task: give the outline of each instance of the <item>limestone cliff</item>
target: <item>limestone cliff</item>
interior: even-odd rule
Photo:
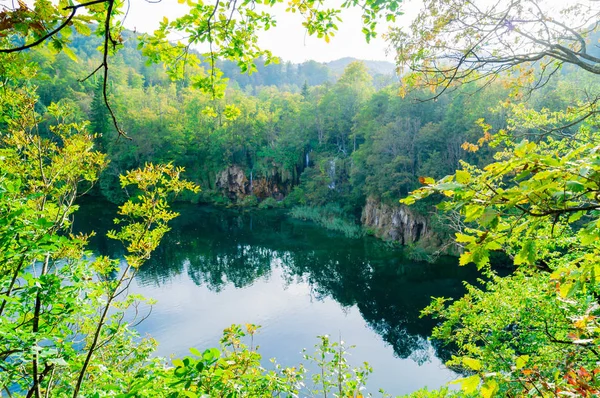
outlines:
[[[226,196],[232,199],[243,197],[246,193],[249,182],[247,177],[246,177],[243,169],[236,165],[229,167],[217,174],[216,185]]]
[[[364,227],[373,231],[376,236],[384,240],[389,240],[398,242],[403,245],[411,245],[415,244],[429,251],[433,252],[441,248],[444,254],[456,254],[456,248],[443,241],[431,228],[429,218],[417,213],[405,205],[391,206],[383,203],[374,197],[369,197],[362,211],[361,222]]]
[[[291,181],[283,182],[281,176],[275,172],[270,178],[263,177],[253,178],[251,173],[249,179],[246,175],[246,172],[239,165],[231,165],[216,175],[216,187],[226,196],[230,199],[235,201],[243,198],[249,195],[253,195],[261,199],[271,197],[277,200],[282,200],[290,189]]]

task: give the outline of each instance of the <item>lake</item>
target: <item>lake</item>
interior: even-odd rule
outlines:
[[[368,391],[377,392],[380,387],[392,394],[408,393],[425,386],[435,389],[458,376],[442,364],[452,355],[449,349],[428,339],[436,321],[419,317],[420,310],[428,305],[432,296],[459,297],[464,291],[462,280],[474,281],[477,275],[473,267],[459,267],[455,258],[443,258],[435,264],[413,262],[404,256],[402,251],[372,237],[351,239],[311,223],[292,219],[280,210],[271,210],[242,212],[198,205],[178,205],[174,207],[181,215],[171,223],[172,229],[148,262],[141,268],[130,290],[157,300],[150,317],[136,328],[143,334],[151,334],[159,343],[158,356],[187,355],[189,347],[205,348],[217,346],[223,329],[233,324],[255,323],[263,326],[256,338],[267,368],[272,357],[285,366],[292,366],[302,362],[301,350],[306,347],[310,353],[317,342],[316,336],[326,334],[356,346],[348,360],[354,364],[368,363],[375,369],[368,382]],[[105,202],[84,200],[76,217],[75,229],[84,232],[94,230],[98,234],[90,241],[90,249],[99,254],[122,257],[124,251],[120,243],[103,238],[107,230],[114,228],[112,221],[116,214],[116,207]]]

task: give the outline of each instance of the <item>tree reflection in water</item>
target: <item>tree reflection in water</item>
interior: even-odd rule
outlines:
[[[374,238],[350,239],[317,226],[288,218],[283,211],[257,211],[243,213],[209,207],[186,205],[177,209],[182,215],[172,223],[172,228],[154,255],[142,268],[137,278],[140,285],[163,285],[179,275],[186,274],[196,284],[218,293],[230,285],[240,288],[252,285],[256,280],[270,278],[274,269],[279,268],[287,284],[308,283],[313,300],[333,299],[346,308],[356,306],[369,326],[393,347],[396,357],[411,358],[420,363],[427,360],[430,352],[428,338],[436,322],[428,318],[419,318],[420,310],[428,305],[432,296],[459,297],[463,292],[462,280],[475,281],[476,273],[472,268],[458,267],[456,259],[446,258],[435,264],[415,263],[403,257],[402,252]],[[102,238],[106,230],[112,228],[111,206],[91,202],[83,204],[76,227],[86,232],[87,226],[93,226],[98,233],[91,243],[92,249],[104,254],[122,255],[118,244]],[[451,351],[434,343],[435,353],[442,361],[449,357]]]

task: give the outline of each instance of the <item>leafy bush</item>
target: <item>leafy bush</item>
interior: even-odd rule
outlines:
[[[212,203],[218,206],[230,206],[232,202],[231,201],[228,197],[218,194],[213,196],[212,197]]]
[[[412,244],[405,246],[404,251],[406,258],[413,261],[422,262],[432,261],[432,257],[431,251],[425,248],[417,242],[417,243]]]
[[[262,358],[254,344],[254,337],[259,327],[248,323],[243,330],[240,325],[233,325],[225,330],[221,343],[221,350],[210,348],[202,352],[194,348],[190,349],[192,356],[172,360],[173,367],[160,374],[158,381],[168,389],[162,393],[169,398],[188,397],[240,397],[305,396],[322,396],[359,397],[372,370],[367,363],[357,368],[351,368],[347,362],[348,351],[353,347],[347,347],[343,341],[333,342],[326,336],[318,336],[319,341],[313,354],[308,354],[304,349],[304,359],[315,365],[319,370],[312,375],[312,386],[305,382],[307,371],[303,365],[285,368],[275,363],[274,370],[268,371],[259,364]],[[249,339],[249,346],[243,342]]]
[[[248,195],[243,198],[236,203],[238,206],[243,207],[254,207],[258,206],[258,199],[256,196],[252,195]]]
[[[461,397],[465,398],[470,397],[478,397],[478,395],[472,394],[467,394],[463,392],[459,391],[455,391],[449,390],[446,386],[438,390],[429,390],[425,388],[418,390],[405,396],[405,398],[446,398]]]
[[[266,209],[282,207],[282,203],[278,201],[271,197],[265,199],[257,206],[261,209]]]
[[[292,189],[292,191],[284,198],[283,204],[287,207],[291,207],[299,205],[306,205],[307,201],[306,196],[304,191],[301,187],[297,186]]]

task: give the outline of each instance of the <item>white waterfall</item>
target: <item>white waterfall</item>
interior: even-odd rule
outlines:
[[[336,159],[332,159],[328,162],[329,166],[328,170],[327,171],[329,177],[331,181],[329,185],[328,184],[329,189],[335,189],[336,166]]]

